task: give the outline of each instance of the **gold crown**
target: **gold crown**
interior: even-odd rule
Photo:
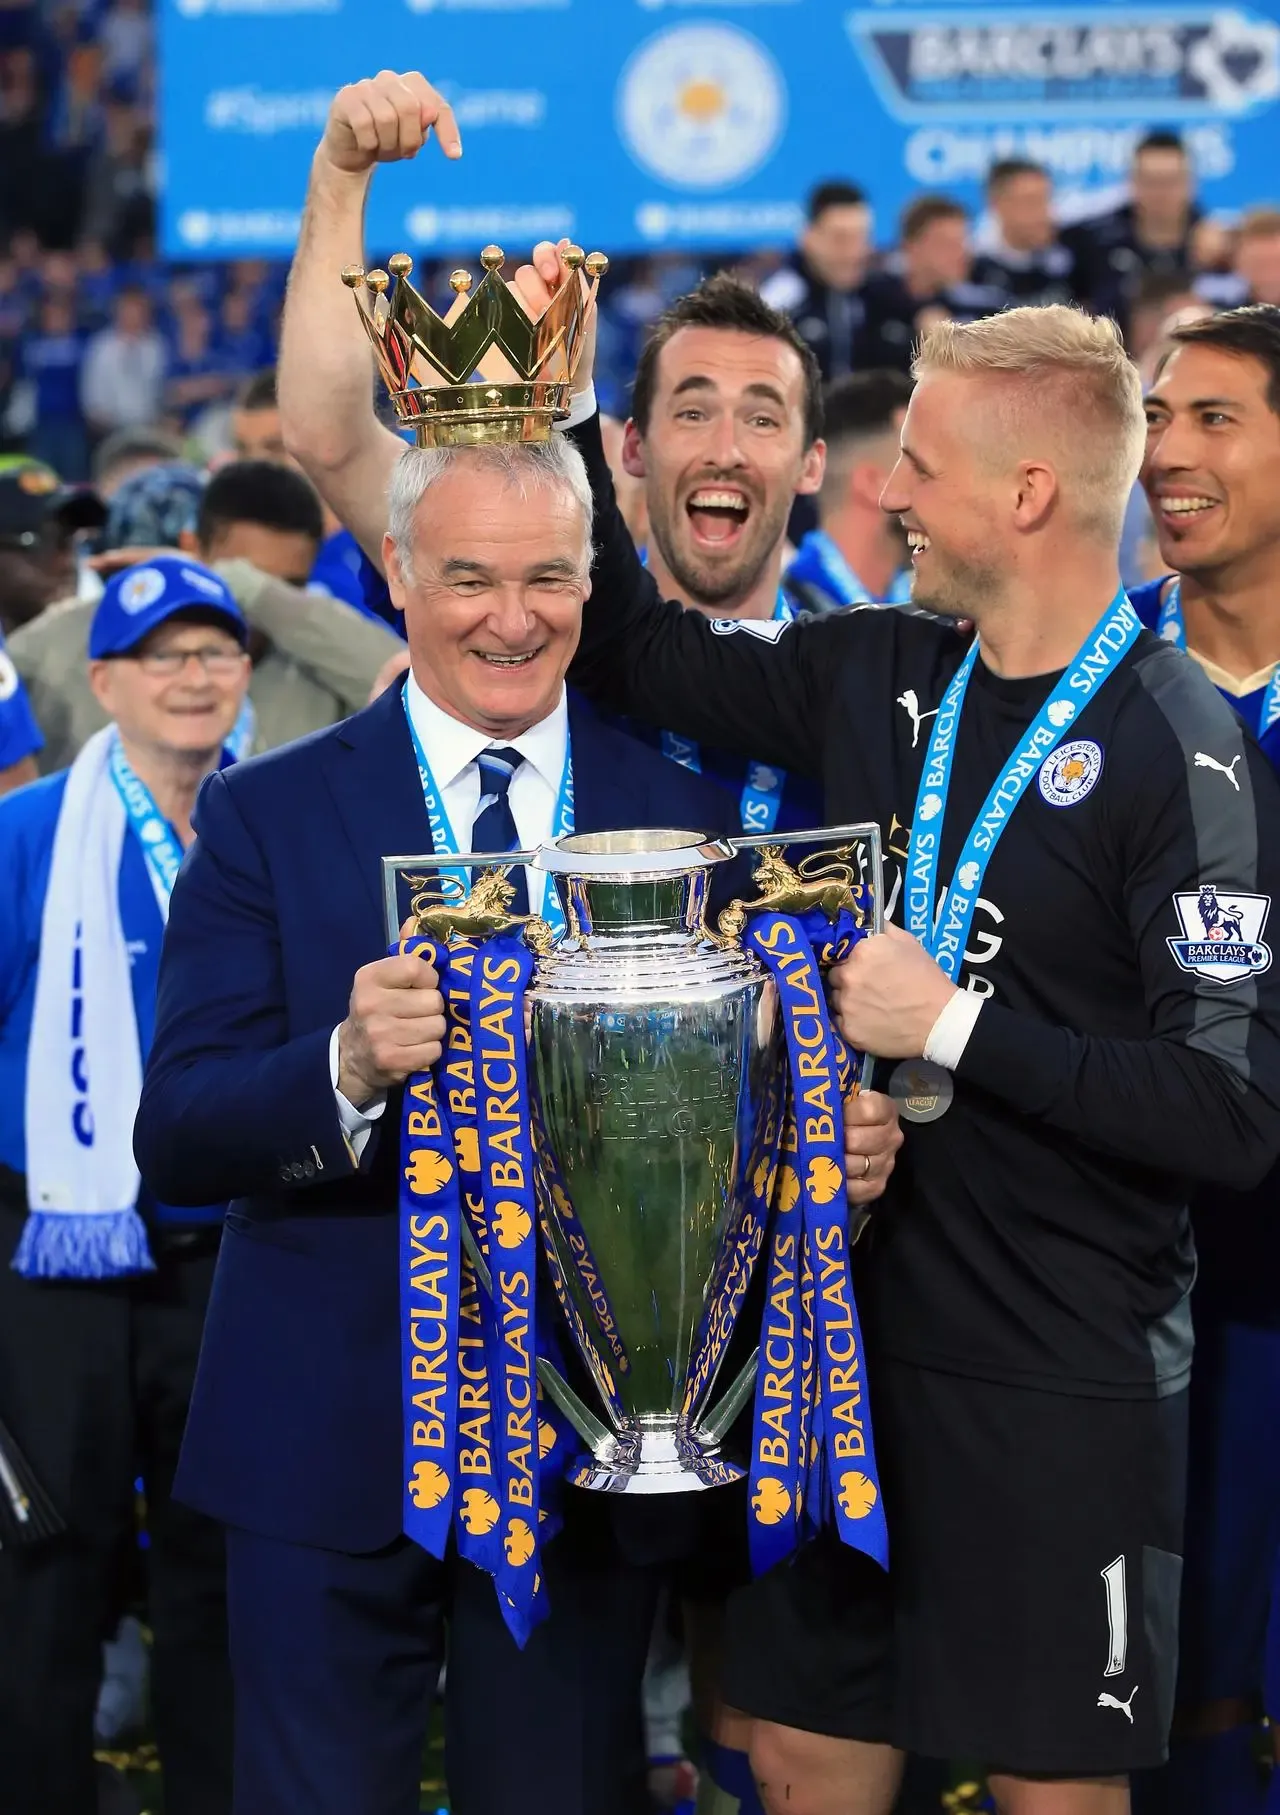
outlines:
[[[419,447],[546,441],[554,421],[568,416],[573,379],[599,281],[609,266],[606,256],[571,246],[561,254],[570,276],[541,315],[534,321],[500,275],[505,254],[492,244],[480,253],[485,274],[473,293],[471,272],[456,269],[448,278],[456,300],[442,319],[409,281],[413,260],[403,252],[388,259],[388,271],[348,267],[341,279],[351,289],[401,426],[413,429]]]

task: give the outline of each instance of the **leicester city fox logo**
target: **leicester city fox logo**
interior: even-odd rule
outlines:
[[[1225,889],[1213,883],[1204,883],[1197,892],[1175,893],[1174,904],[1184,935],[1167,939],[1170,951],[1181,969],[1212,982],[1228,985],[1265,972],[1272,963],[1272,952],[1262,938],[1270,908],[1270,896]]]

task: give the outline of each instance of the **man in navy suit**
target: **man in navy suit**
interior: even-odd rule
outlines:
[[[417,1809],[422,1738],[449,1615],[448,1773],[455,1808],[467,1815],[616,1815],[645,1808],[638,1689],[652,1619],[656,1574],[619,1559],[608,1501],[569,1492],[565,1528],[544,1553],[552,1613],[521,1653],[504,1630],[490,1580],[462,1561],[441,1565],[402,1536],[402,1442],[397,1271],[398,1087],[437,1058],[445,1022],[435,974],[419,957],[385,957],[379,862],[384,853],[529,847],[563,831],[645,826],[725,830],[722,793],[596,719],[563,688],[589,586],[591,503],[587,473],[573,445],[558,435],[546,446],[407,452],[395,468],[384,557],[396,605],[405,611],[412,672],[354,719],[213,778],[196,807],[197,842],[175,888],[159,986],[156,1032],[134,1140],[143,1177],[166,1202],[231,1202],[179,1476],[178,1494],[228,1526],[229,1605],[237,1699],[236,1815],[406,1815]],[[879,1193],[891,1164],[897,1128],[878,1121],[852,1131],[859,1199]]]

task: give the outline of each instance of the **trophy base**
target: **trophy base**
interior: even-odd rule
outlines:
[[[719,1456],[717,1447],[704,1448],[683,1433],[670,1430],[640,1429],[613,1434],[582,1462],[572,1484],[591,1490],[618,1494],[651,1495],[701,1491],[741,1479],[747,1471]]]

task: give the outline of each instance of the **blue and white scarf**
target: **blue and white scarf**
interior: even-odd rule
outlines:
[[[55,833],[44,906],[27,1069],[25,1116],[29,1213],[12,1266],[27,1277],[103,1279],[152,1270],[146,1230],[136,1208],[140,1181],[132,1150],[132,1131],[141,1092],[142,1065],[127,946],[119,909],[119,878],[126,835],[138,840],[162,919],[167,921],[170,894],[182,857],[181,847],[146,786],[129,767],[114,725],[91,736],[70,768]]]

